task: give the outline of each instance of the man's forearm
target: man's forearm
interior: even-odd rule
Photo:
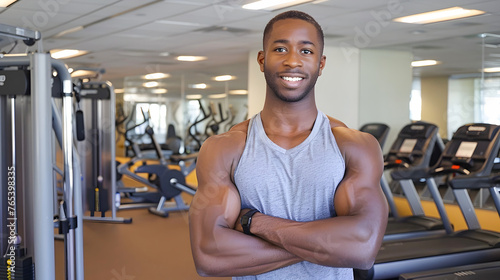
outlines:
[[[193,248],[193,254],[199,275],[208,276],[233,276],[256,275],[270,271],[302,261],[301,259],[285,250],[255,236],[249,236],[230,228],[219,228],[214,232],[213,236],[207,236],[201,237],[198,248]]]
[[[251,232],[257,236],[307,261],[327,266],[344,267],[364,267],[366,261],[363,254],[368,248],[362,248],[371,241],[370,227],[363,226],[359,222],[352,218],[338,217],[308,222],[300,222],[268,216],[258,212],[253,218]]]

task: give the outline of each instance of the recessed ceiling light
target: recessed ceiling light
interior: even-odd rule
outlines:
[[[244,95],[248,94],[248,90],[244,90],[242,89],[240,90],[231,90],[230,89],[229,94],[234,95]]]
[[[188,86],[189,88],[198,89],[206,89],[208,87],[207,84],[203,83],[198,83],[200,84],[192,84]]]
[[[262,0],[258,1],[255,1],[242,6],[242,8],[246,9],[255,10],[263,10],[272,11],[289,7],[309,2],[311,2],[314,0]]]
[[[483,71],[487,73],[489,73],[500,72],[500,67],[491,67],[489,68],[484,68]]]
[[[155,94],[164,94],[168,92],[168,90],[164,88],[156,88],[158,89],[153,89],[151,92]]]
[[[84,55],[88,53],[88,51],[79,50],[71,49],[55,49],[50,51],[51,57],[55,59],[66,59],[80,56]]]
[[[218,81],[226,81],[233,80],[237,77],[229,75],[228,75],[219,75],[221,76],[217,76],[213,78],[213,80]]]
[[[99,76],[99,72],[90,70],[89,70],[78,69],[70,72],[71,76],[71,77],[75,78],[88,77],[95,77]]]
[[[182,61],[189,61],[189,62],[205,60],[208,59],[204,56],[179,56],[178,55],[177,60]]]
[[[207,96],[210,98],[215,99],[219,99],[227,97],[227,94],[223,93],[221,94],[214,94]]]
[[[150,82],[143,83],[143,86],[147,88],[157,87],[159,84],[158,82],[152,81]]]
[[[4,8],[8,6],[17,1],[18,0],[0,0],[0,7]]]
[[[393,19],[393,21],[416,24],[424,24],[444,21],[462,18],[474,16],[486,13],[480,10],[470,9],[465,9],[461,7],[454,7],[450,8],[423,13]]]
[[[186,99],[190,100],[194,100],[201,99],[203,96],[200,94],[195,94],[191,95],[186,95]]]
[[[16,53],[14,54],[3,54],[4,57],[14,57],[27,56],[27,54],[23,53]]]
[[[170,77],[170,74],[165,73],[161,73],[160,72],[156,73],[151,73],[144,76],[146,80],[147,79],[161,79]]]
[[[422,60],[418,61],[412,61],[411,64],[412,67],[417,67],[430,66],[434,65],[439,64],[439,62],[435,60]]]

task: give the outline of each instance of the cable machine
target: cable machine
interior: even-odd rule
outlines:
[[[70,75],[64,64],[51,58],[49,54],[43,52],[42,45],[37,43],[38,51],[26,55],[11,57],[0,55],[0,135],[0,177],[1,183],[0,218],[0,248],[1,252],[0,275],[1,279],[55,279],[54,225],[53,192],[52,138],[54,134],[62,148],[64,159],[63,182],[63,198],[60,205],[59,231],[64,235],[66,279],[83,279],[83,249],[81,189],[79,160],[73,142],[73,108],[72,93],[73,89]],[[41,37],[39,32],[11,26],[0,24],[0,35],[23,40],[29,46],[34,45]],[[52,99],[53,94],[62,99],[62,113]],[[57,73],[60,83],[52,82],[52,71]]]
[[[113,87],[110,82],[96,81],[91,81],[80,84],[80,93],[81,97],[80,108],[83,113],[85,128],[85,141],[78,142],[77,146],[82,162],[83,197],[85,202],[85,210],[90,211],[90,216],[84,216],[85,220],[108,222],[127,223],[131,223],[133,219],[127,218],[117,217],[117,206],[116,195],[119,195],[116,184],[115,137],[115,95]],[[106,212],[110,212],[111,216],[106,217]],[[98,211],[100,215],[94,215]]]

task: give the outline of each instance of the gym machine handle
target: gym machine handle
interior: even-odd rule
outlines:
[[[463,175],[469,175],[471,172],[467,169],[459,165],[455,165],[444,167],[443,166],[435,168],[436,169],[431,170],[430,174],[433,175],[442,175],[456,173]]]
[[[401,159],[395,159],[397,160],[385,161],[384,164],[384,169],[388,169],[399,168],[409,168],[410,166],[408,163]]]

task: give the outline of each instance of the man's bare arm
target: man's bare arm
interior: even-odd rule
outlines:
[[[239,223],[238,217],[241,205],[239,194],[231,179],[232,165],[236,163],[232,158],[239,148],[235,143],[239,140],[244,141],[244,136],[238,140],[238,132],[233,132],[223,135],[213,136],[206,141],[201,149],[197,164],[198,190],[192,201],[189,213],[191,245],[193,256],[198,273],[204,276],[228,276],[251,275],[259,274],[295,263],[302,260],[287,251],[257,237],[246,235],[234,229],[234,225]]]
[[[258,213],[254,215],[251,228],[252,233],[308,261],[322,265],[338,267],[350,267],[366,269],[372,266],[381,243],[386,226],[388,214],[387,203],[379,185],[383,170],[382,156],[379,145],[372,136],[356,132],[355,134],[347,128],[337,128],[335,135],[346,159],[346,173],[343,180],[339,185],[335,197],[335,207],[338,217],[308,222],[299,222],[273,217]]]

